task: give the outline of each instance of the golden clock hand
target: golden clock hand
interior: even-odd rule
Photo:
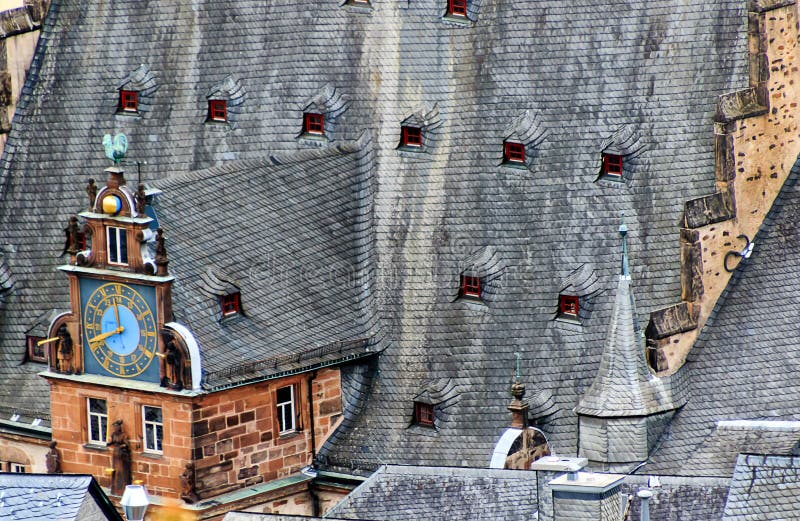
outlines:
[[[115,296],[114,301],[114,309],[117,326],[119,329],[120,325],[119,314],[118,308],[117,299]]]
[[[92,344],[99,342],[116,334],[124,332],[124,327],[120,326],[115,329],[111,331],[101,334],[89,340],[89,343]]]

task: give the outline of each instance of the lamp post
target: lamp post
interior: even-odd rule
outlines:
[[[123,509],[124,514],[127,521],[143,521],[149,502],[148,495],[143,485],[127,485],[124,492],[120,503]]]

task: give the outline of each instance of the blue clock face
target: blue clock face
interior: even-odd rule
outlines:
[[[159,366],[156,355],[158,347],[157,320],[150,303],[154,300],[154,288],[145,286],[85,279],[81,281],[81,295],[83,303],[83,329],[85,370],[90,373],[111,375],[126,378],[137,378],[159,382]]]
[[[140,327],[132,311],[125,305],[119,303],[119,299],[115,299],[111,306],[106,309],[102,316],[101,323],[101,333],[107,333],[113,331],[115,333],[105,339],[106,346],[118,355],[128,355],[134,352],[139,344],[140,332]],[[119,327],[122,331],[116,331]]]

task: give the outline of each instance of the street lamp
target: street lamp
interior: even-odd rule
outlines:
[[[147,493],[143,485],[127,485],[123,494],[121,501],[122,508],[127,521],[143,521],[149,502]]]

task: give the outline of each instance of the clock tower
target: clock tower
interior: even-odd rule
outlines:
[[[187,379],[170,377],[165,353],[163,337],[173,338],[164,325],[172,320],[171,299],[172,278],[167,273],[167,262],[162,231],[154,227],[154,219],[146,214],[146,195],[141,184],[134,190],[129,187],[119,164],[127,144],[124,134],[109,143],[117,148],[114,166],[107,169],[106,185],[99,189],[91,179],[86,190],[89,197],[89,208],[78,215],[84,223],[81,227],[73,217],[66,229],[69,263],[59,268],[69,276],[72,313],[61,315],[51,325],[50,336],[51,344],[50,353],[51,369],[59,373],[96,375],[143,381],[172,387],[181,386]]]

